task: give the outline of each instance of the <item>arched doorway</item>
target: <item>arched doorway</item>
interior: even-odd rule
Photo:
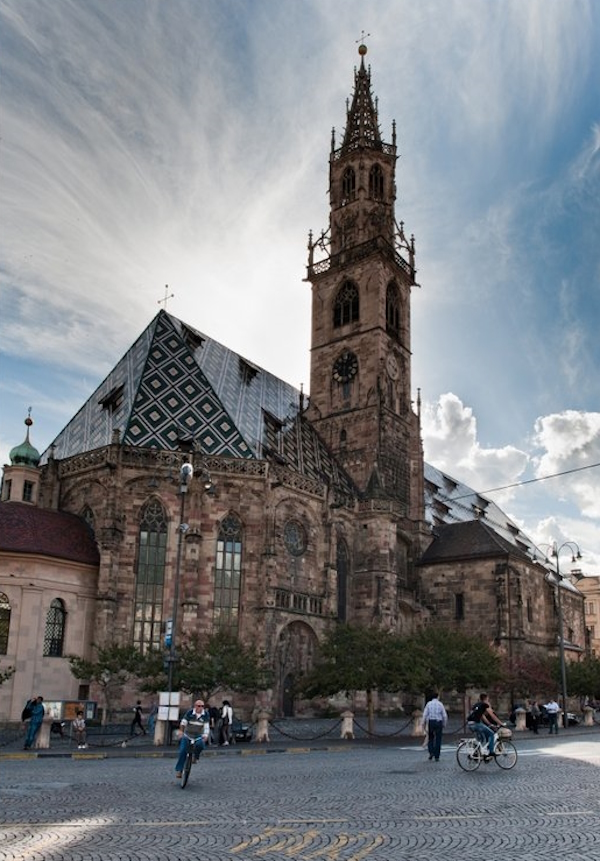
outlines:
[[[317,636],[310,626],[303,622],[295,621],[284,627],[280,633],[277,646],[276,661],[280,708],[283,715],[290,717],[294,715],[295,681],[298,677],[309,670],[312,666],[317,643]]]
[[[284,717],[293,717],[294,713],[294,681],[295,681],[293,673],[288,673],[284,679],[283,683],[282,702],[282,711]]]

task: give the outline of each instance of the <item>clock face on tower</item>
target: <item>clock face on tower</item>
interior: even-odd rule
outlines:
[[[358,360],[355,354],[346,349],[338,358],[334,364],[332,374],[334,380],[339,383],[347,383],[358,373]]]
[[[399,366],[396,357],[390,353],[387,358],[386,362],[386,366],[389,377],[393,380],[397,380],[399,373]]]

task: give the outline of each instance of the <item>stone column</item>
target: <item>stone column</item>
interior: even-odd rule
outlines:
[[[271,716],[269,712],[263,710],[258,712],[257,719],[257,742],[261,743],[265,742],[269,742],[268,724]]]
[[[43,717],[42,723],[34,741],[33,748],[36,749],[50,749],[50,731],[53,720],[51,715],[48,714]]]
[[[411,734],[413,736],[423,736],[422,721],[422,717],[423,713],[418,709],[413,712],[412,716],[413,722]]]
[[[523,731],[527,729],[526,720],[526,709],[520,707],[515,710],[515,731]]]
[[[341,716],[342,720],[341,733],[341,738],[350,740],[354,738],[353,724],[353,720],[354,714],[350,711],[344,711]]]

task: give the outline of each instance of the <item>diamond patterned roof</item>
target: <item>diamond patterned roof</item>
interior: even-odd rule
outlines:
[[[182,440],[196,440],[204,454],[238,457],[260,457],[264,409],[282,421],[297,414],[300,393],[293,387],[253,364],[164,311],[160,312],[53,442],[56,458],[61,459],[110,444],[114,430],[120,431],[122,443],[136,446],[173,450],[178,448]]]

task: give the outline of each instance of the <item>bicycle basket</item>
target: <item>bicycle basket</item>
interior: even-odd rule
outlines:
[[[202,722],[188,721],[184,729],[184,733],[187,737],[195,740],[203,736],[204,732],[204,723]]]
[[[498,731],[498,737],[501,739],[511,739],[512,737],[512,733],[511,729],[505,727],[501,727]]]

